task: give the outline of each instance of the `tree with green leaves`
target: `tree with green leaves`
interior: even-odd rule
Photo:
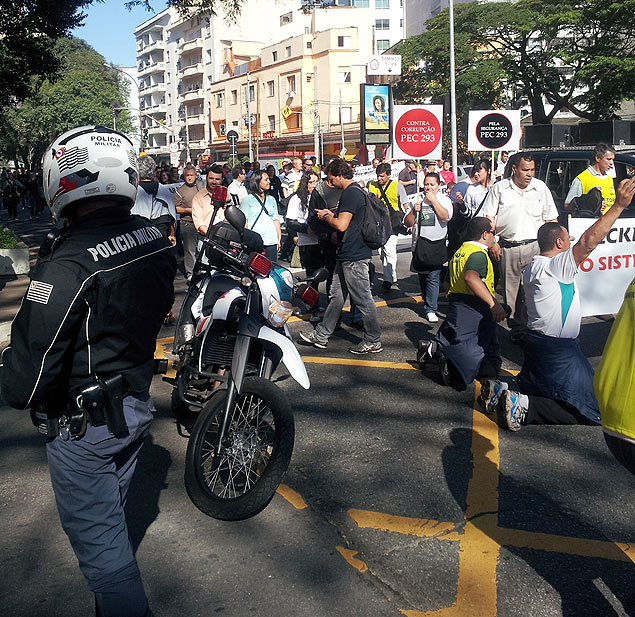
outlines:
[[[33,75],[42,79],[54,75],[59,65],[59,60],[53,53],[54,42],[60,37],[69,35],[70,31],[82,23],[84,16],[82,9],[90,4],[92,0],[50,0],[46,2],[30,1],[19,2],[3,0],[0,4],[0,85],[0,108],[18,102],[30,94],[37,85],[32,79]]]
[[[531,105],[533,124],[549,123],[558,111],[565,109],[586,120],[611,119],[623,101],[635,97],[635,0],[558,0],[518,0],[514,2],[477,2],[455,6],[455,17],[458,108],[486,108],[503,104],[518,106],[523,98]],[[401,87],[404,97],[420,93],[428,97],[449,91],[449,19],[447,10],[428,22],[426,32],[404,42],[403,46],[407,69],[403,78],[414,83]]]
[[[71,38],[60,38],[55,45],[53,52],[59,66],[57,78],[52,81],[45,79],[31,96],[27,97],[20,105],[5,111],[0,121],[0,152],[5,158],[19,161],[27,167],[37,166],[46,147],[52,138],[74,127],[93,124],[112,125],[112,102],[126,99],[126,85],[119,73],[104,65],[104,58],[82,40]],[[117,121],[117,128],[123,132],[130,131],[132,127],[129,113],[124,109]]]
[[[81,25],[93,0],[0,0],[0,95],[0,109],[18,104],[37,89],[44,79],[53,79],[60,66],[60,58],[54,54],[55,41],[62,37],[68,37],[73,29]],[[243,0],[168,0],[165,6],[174,6],[183,14],[189,14],[201,17],[215,13],[220,6],[229,19],[237,19]],[[133,0],[124,3],[128,8],[139,5],[147,8],[149,12],[154,12],[148,0]]]

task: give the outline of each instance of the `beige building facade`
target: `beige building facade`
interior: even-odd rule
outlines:
[[[239,156],[247,155],[249,116],[251,121],[253,156],[280,154],[280,158],[314,151],[314,128],[317,123],[325,151],[338,153],[343,125],[347,145],[359,139],[359,84],[366,80],[365,66],[370,55],[377,52],[376,9],[363,2],[307,11],[294,0],[247,0],[237,23],[228,22],[223,15],[200,19],[182,17],[170,7],[136,27],[139,103],[144,150],[162,160],[168,160],[170,142],[178,143],[179,153],[172,160],[202,162],[211,159],[225,160],[230,152],[225,133],[232,128],[239,132]]]

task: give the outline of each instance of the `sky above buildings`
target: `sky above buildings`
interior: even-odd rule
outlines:
[[[121,66],[136,66],[136,46],[134,31],[139,24],[148,19],[154,14],[141,7],[136,7],[129,11],[124,6],[125,0],[108,0],[107,2],[91,4],[87,10],[87,16],[82,27],[77,28],[72,32],[73,36],[83,39],[97,51],[104,56],[107,62]],[[154,9],[163,10],[166,4],[160,0],[151,3]]]

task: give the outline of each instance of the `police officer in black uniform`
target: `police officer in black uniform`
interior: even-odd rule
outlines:
[[[43,159],[45,196],[55,219],[70,221],[61,234],[40,251],[40,259],[31,273],[31,283],[11,328],[11,346],[4,351],[0,385],[6,402],[17,408],[30,408],[35,425],[48,436],[46,446],[53,488],[63,528],[68,535],[82,571],[96,597],[97,615],[104,617],[143,617],[151,614],[129,537],[123,507],[143,439],[148,433],[154,407],[148,392],[154,370],[155,340],[171,301],[176,264],[169,242],[152,223],[129,213],[136,197],[138,181],[137,161],[132,143],[123,135],[103,127],[85,126],[67,132],[50,144]]]

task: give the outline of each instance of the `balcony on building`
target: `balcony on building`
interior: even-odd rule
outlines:
[[[203,149],[207,147],[207,141],[203,138],[198,138],[196,139],[189,139],[188,144],[191,150],[192,149]]]
[[[192,88],[190,89],[185,89],[180,92],[179,96],[183,101],[188,102],[193,101],[200,100],[204,98],[204,92],[202,88]]]
[[[206,121],[206,116],[203,112],[197,114],[195,113],[187,115],[187,122],[188,126],[201,125],[205,125]]]
[[[144,84],[140,85],[139,90],[141,96],[150,95],[159,92],[164,92],[166,89],[166,85],[163,81],[150,84]]]
[[[163,50],[165,47],[165,41],[161,38],[155,38],[157,39],[152,39],[147,43],[143,43],[137,46],[137,55],[149,53],[155,50]]]
[[[191,51],[203,48],[203,39],[199,37],[194,39],[188,40],[182,40],[179,44],[179,52],[182,54]]]
[[[188,77],[198,75],[203,75],[203,64],[200,62],[192,64],[186,66],[182,66],[180,70],[183,77]]]
[[[149,75],[155,73],[163,73],[165,69],[165,63],[161,61],[162,62],[147,62],[141,61],[139,66],[138,73],[139,76],[144,76]]]
[[[167,107],[165,103],[151,103],[146,105],[145,109],[142,110],[151,115],[160,114],[165,114],[167,110]]]

